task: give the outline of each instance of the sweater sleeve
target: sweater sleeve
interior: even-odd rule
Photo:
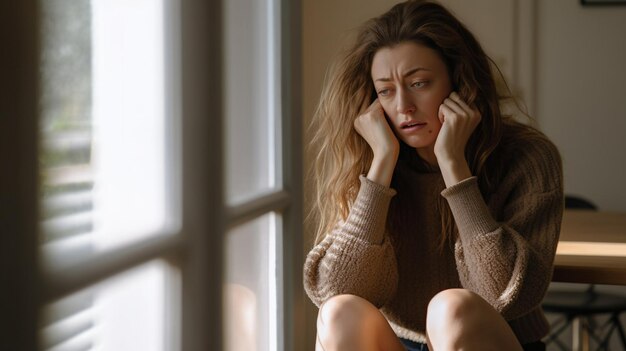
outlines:
[[[479,294],[493,306],[508,320],[519,317],[539,306],[551,280],[554,258],[559,237],[563,206],[562,173],[561,162],[557,149],[547,141],[536,146],[516,161],[516,165],[507,173],[507,178],[498,191],[502,200],[499,211],[491,211],[482,196],[475,177],[467,179],[443,191],[442,195],[447,199],[456,222],[459,234],[455,247],[455,256],[460,279],[464,287]]]
[[[361,175],[361,187],[347,219],[341,222],[318,244],[307,255],[304,267],[304,282],[306,293],[318,307],[330,297],[340,294],[353,294],[366,299],[380,308],[395,294],[398,278],[396,257],[388,236],[385,231],[388,208],[391,198],[396,194],[394,190],[371,181]]]

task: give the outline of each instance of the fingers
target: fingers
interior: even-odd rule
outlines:
[[[364,100],[361,106],[360,111],[361,114],[368,112],[379,103],[378,98],[375,98],[371,103],[367,100]]]
[[[385,119],[384,111],[378,99],[376,99],[354,120],[354,126],[359,134],[362,134],[364,128],[366,128],[366,125],[371,125],[375,121],[380,118]]]
[[[384,155],[396,153],[399,148],[399,143],[394,134],[384,112],[384,110],[377,98],[372,102],[368,108],[364,111],[355,119],[353,124],[356,131],[368,144],[374,153],[374,155]]]
[[[466,104],[461,98],[459,94],[456,92],[452,92],[447,100],[451,108],[458,113],[467,112],[465,113],[471,114],[474,110]]]
[[[359,134],[364,137],[364,130],[367,129],[367,126],[372,124],[374,119],[380,118],[384,118],[384,114],[381,103],[376,98],[371,104],[360,113],[358,117],[354,120],[353,125],[357,132]]]
[[[474,118],[480,119],[480,114],[476,107],[471,107],[461,99],[460,95],[456,92],[452,92],[449,97],[444,100],[441,105],[439,109],[439,118],[442,123],[445,119],[445,115],[450,115],[452,114],[473,119]]]
[[[444,112],[444,103],[442,103],[439,107],[438,113],[438,117],[441,124],[443,124],[445,121],[445,113],[450,113],[448,112]]]
[[[367,112],[371,111],[375,109],[382,108],[382,106],[379,101],[377,97],[368,107],[366,110],[366,112]]]

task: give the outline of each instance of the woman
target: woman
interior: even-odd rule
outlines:
[[[551,278],[563,207],[562,174],[559,152],[541,133],[502,114],[489,59],[470,32],[441,5],[425,1],[408,1],[365,23],[355,43],[329,77],[315,119],[315,144],[319,149],[315,169],[317,196],[315,212],[319,221],[316,244],[307,257],[304,269],[306,293],[319,308],[316,350],[544,350],[542,340],[549,327],[539,306]]]

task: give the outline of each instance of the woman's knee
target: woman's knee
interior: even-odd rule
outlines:
[[[318,317],[318,322],[325,326],[330,325],[349,325],[354,324],[353,321],[357,321],[362,319],[362,317],[372,312],[372,309],[376,309],[371,303],[364,299],[355,295],[345,294],[334,296],[325,301],[320,307]]]
[[[381,319],[384,319],[376,307],[366,300],[358,296],[345,294],[347,295],[338,295],[330,298],[323,303],[320,309],[317,319],[317,334],[319,342],[328,350],[345,350],[349,349],[360,350],[368,349],[365,346],[373,343],[376,337],[376,330],[380,327]]]
[[[522,350],[515,335],[499,312],[480,296],[468,290],[462,289],[450,289],[438,293],[431,301],[428,307],[427,322],[427,333],[430,340],[435,349],[448,350],[454,350],[462,348],[469,350]]]
[[[485,307],[486,302],[478,295],[466,289],[449,289],[440,292],[432,298],[428,306],[427,319],[427,329],[437,328],[439,326],[448,326],[473,318],[476,314],[480,315],[480,311]]]

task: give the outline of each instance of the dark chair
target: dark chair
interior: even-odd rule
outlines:
[[[578,318],[581,322],[581,327],[586,329],[590,339],[595,341],[598,346],[597,350],[608,350],[608,344],[614,331],[618,331],[622,345],[622,350],[626,350],[626,336],[619,318],[621,313],[626,312],[626,297],[597,292],[594,285],[590,285],[583,291],[561,291],[549,290],[544,299],[542,305],[545,312],[561,315],[551,326],[551,332],[545,340],[547,345],[553,343],[557,344],[561,350],[570,350],[558,337]],[[573,196],[565,196],[565,208],[570,209],[597,210],[596,206],[591,202],[585,199]],[[593,316],[610,314],[607,322],[598,326],[594,321]]]
[[[597,211],[597,206],[593,203],[583,198],[575,196],[571,196],[567,195],[569,196],[565,196],[565,208],[568,209],[573,209],[590,210]]]

